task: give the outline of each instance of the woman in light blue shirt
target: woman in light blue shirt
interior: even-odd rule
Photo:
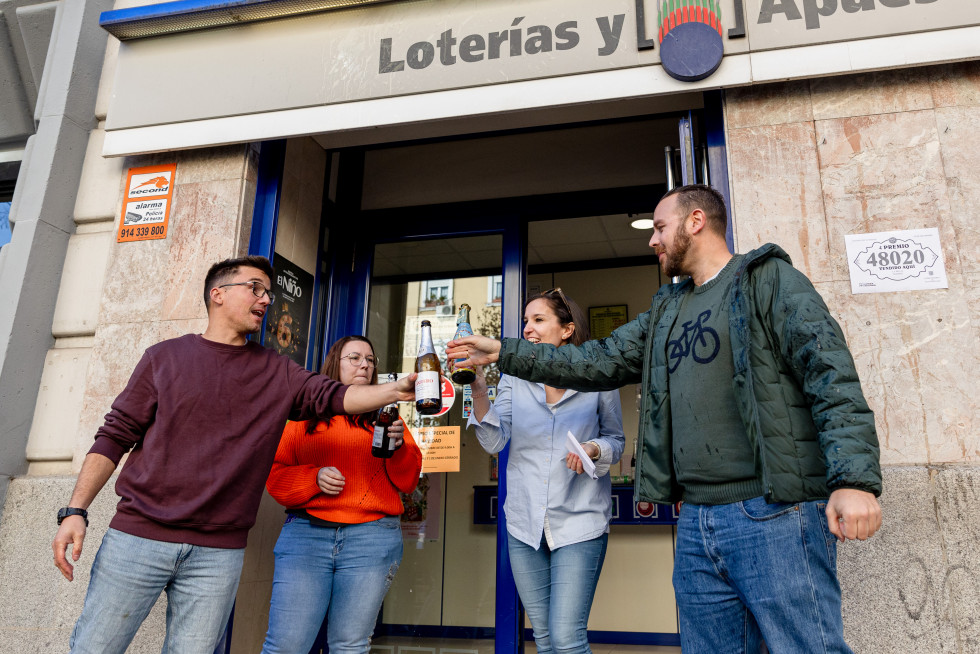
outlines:
[[[517,589],[531,622],[538,654],[591,652],[587,637],[587,622],[606,550],[611,509],[611,483],[608,467],[619,460],[625,445],[619,391],[584,393],[551,387],[505,376],[500,379],[494,404],[489,403],[485,378],[481,369],[471,387],[474,406],[468,425],[475,425],[480,445],[494,454],[511,442],[507,467],[507,494],[504,506],[508,535],[508,547]],[[527,340],[560,346],[566,343],[580,344],[590,338],[583,311],[557,288],[529,299],[525,306],[523,335]],[[569,430],[596,465],[597,480],[584,473],[581,459],[565,449]]]

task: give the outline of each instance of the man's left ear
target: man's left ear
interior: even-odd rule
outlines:
[[[691,234],[697,234],[707,226],[707,217],[702,209],[694,209],[689,216],[691,221]]]

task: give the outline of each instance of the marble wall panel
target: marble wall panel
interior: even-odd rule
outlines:
[[[203,282],[208,269],[213,263],[236,255],[242,199],[242,179],[231,179],[194,183],[181,183],[175,189],[168,241],[170,245],[166,267],[157,274],[166,286],[160,309],[162,320],[172,320],[205,317],[206,311],[203,301]]]
[[[170,236],[165,239],[119,243],[113,242],[105,275],[99,320],[100,324],[113,324],[152,321],[160,319],[164,299],[168,292],[164,274],[168,267],[171,241],[175,228],[174,220],[177,209],[176,205],[171,212]]]
[[[0,607],[0,652],[20,654],[67,651],[70,633],[81,611],[90,576],[92,562],[115,509],[117,498],[113,491],[115,476],[111,479],[89,508],[90,522],[81,558],[75,565],[75,579],[71,582],[66,581],[53,565],[51,545],[56,529],[52,516],[67,502],[76,480],[74,476],[59,477],[22,477],[11,481],[5,500],[3,518],[0,529]],[[131,654],[159,654],[163,643],[166,617],[166,600],[163,596],[155,605],[127,651]]]
[[[883,464],[947,463],[980,460],[980,414],[975,381],[963,371],[980,368],[980,354],[975,346],[978,334],[971,322],[962,278],[953,277],[950,290],[851,295],[848,282],[816,285],[845,332],[869,404],[875,413]]]
[[[942,160],[947,183],[952,225],[956,240],[956,247],[959,253],[961,270],[965,273],[980,273],[980,224],[977,219],[980,213],[980,132],[977,128],[980,123],[980,102],[972,106],[958,106],[937,109],[935,113],[941,146]],[[977,73],[978,95],[980,95],[980,72]]]
[[[939,228],[948,272],[959,270],[959,260],[942,162],[940,143],[933,110],[905,113],[816,121],[816,135],[829,240],[832,251],[843,251],[845,234],[933,227]],[[842,255],[833,259],[834,279],[848,279],[847,261]]]
[[[177,185],[185,184],[236,179],[244,179],[246,174],[247,155],[251,150],[251,145],[238,145],[183,151],[176,153],[176,157],[171,153],[171,160],[176,159],[178,168],[177,175]]]
[[[120,324],[103,324],[97,330],[86,381],[86,388],[75,441],[74,470],[80,469],[81,461],[92,444],[96,430],[101,425],[115,398],[125,387],[135,367],[146,348],[163,340],[191,333],[202,333],[208,324],[205,318],[190,320],[138,322]]]
[[[947,601],[934,582],[943,579],[946,573],[941,539],[937,538],[939,527],[934,501],[934,486],[926,467],[892,468],[883,469],[884,492],[880,499],[883,515],[882,529],[871,539],[865,542],[850,541],[838,546],[838,576],[841,582],[845,637],[854,651],[864,654],[911,652],[938,654],[959,654],[954,625],[947,617]]]
[[[809,80],[751,86],[732,89],[726,93],[726,118],[730,129],[813,121],[813,113],[810,99]]]
[[[930,81],[935,107],[966,106],[980,106],[980,62],[974,61],[949,65],[926,68]]]
[[[819,173],[812,122],[734,129],[729,132],[728,153],[732,179],[732,200],[737,240],[736,251],[745,252],[768,241],[776,242],[789,253],[795,265],[814,281],[827,281],[832,279]]]
[[[980,467],[955,466],[938,470],[935,477],[937,511],[940,519],[947,569],[945,577],[933,580],[938,592],[949,601],[948,618],[955,627],[964,652],[980,652],[980,550],[976,547],[980,539],[980,513],[976,510],[980,503]]]
[[[932,90],[930,86],[928,73],[921,69],[904,69],[834,77],[816,78],[810,81],[811,100],[814,119],[818,120],[884,114],[929,109],[933,107]]]

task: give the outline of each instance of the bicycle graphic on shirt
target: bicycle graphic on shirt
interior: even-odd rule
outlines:
[[[714,360],[718,353],[720,346],[720,340],[716,331],[704,324],[711,317],[711,309],[703,311],[698,317],[696,321],[688,321],[682,324],[683,331],[677,339],[668,342],[667,352],[668,362],[668,372],[673,373],[678,367],[683,359],[690,355],[696,363],[707,364]]]

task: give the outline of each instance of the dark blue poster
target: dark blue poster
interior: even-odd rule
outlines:
[[[305,367],[306,363],[314,281],[313,275],[301,269],[277,253],[274,259],[275,278],[271,281],[276,298],[267,313],[265,342],[266,346],[290,358],[300,365]]]

